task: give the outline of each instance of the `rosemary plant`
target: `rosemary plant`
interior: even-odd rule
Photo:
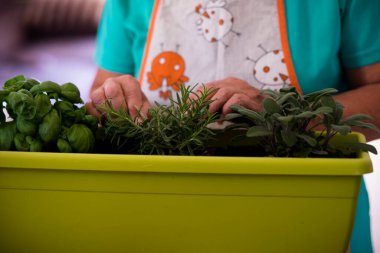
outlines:
[[[208,109],[212,101],[208,99],[214,91],[211,89],[204,89],[200,92],[193,91],[195,87],[192,88],[182,85],[175,98],[170,98],[170,105],[161,105],[156,103],[154,107],[150,109],[148,118],[143,119],[142,114],[138,120],[133,120],[127,112],[122,109],[117,111],[110,106],[104,106],[105,114],[107,118],[105,129],[106,129],[106,138],[110,140],[114,147],[122,152],[142,154],[175,155],[194,155],[201,154],[205,151],[206,144],[214,135],[213,131],[206,127],[210,124],[216,122],[218,118],[216,113],[210,113]]]

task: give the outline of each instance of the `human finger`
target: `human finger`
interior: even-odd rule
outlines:
[[[197,87],[190,95],[190,99],[195,100],[200,98],[207,90],[208,92],[208,96],[204,99],[209,100],[215,95],[215,94],[218,90],[218,88],[213,84],[216,82],[211,82],[213,83],[204,84]]]
[[[121,108],[125,109],[126,108],[126,104],[123,91],[119,83],[114,81],[114,79],[107,79],[103,86],[104,94],[107,99],[107,100],[114,109],[118,111]]]
[[[148,107],[149,109],[150,105],[150,104],[148,100],[141,90],[139,82],[134,78],[132,76],[126,75],[127,76],[122,76],[118,78],[118,81],[123,91],[124,96],[127,104],[127,108],[129,113],[132,118],[132,119],[136,119],[139,115],[141,110],[145,110],[144,113],[146,113]]]
[[[252,110],[256,111],[260,111],[262,106],[260,101],[256,99],[253,99],[244,94],[239,93],[235,93],[237,94],[232,95],[224,104],[222,108],[222,115],[225,115],[229,113],[233,112],[231,108],[232,105],[239,105]]]
[[[220,88],[222,89],[218,89],[214,95],[209,99],[212,100],[209,109],[210,112],[214,112],[218,111],[223,108],[223,106],[230,98],[233,94],[232,90],[231,90],[227,88]]]
[[[92,114],[95,116],[100,117],[101,113],[102,114],[100,110],[100,106],[105,103],[107,99],[106,98],[104,92],[103,87],[100,87],[96,89],[90,94],[90,99],[88,102],[86,108],[90,111],[88,112]]]
[[[100,112],[98,111],[94,105],[92,100],[90,98],[86,104],[85,103],[86,112],[98,118],[102,117],[101,116]]]

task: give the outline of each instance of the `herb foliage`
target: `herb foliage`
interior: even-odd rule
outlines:
[[[198,155],[204,153],[208,142],[213,138],[214,132],[206,126],[217,121],[218,117],[216,113],[210,113],[208,109],[212,101],[208,99],[215,90],[203,88],[201,92],[194,91],[195,87],[191,88],[181,84],[179,93],[176,94],[176,98],[170,98],[170,105],[162,105],[157,103],[150,109],[148,119],[141,114],[134,121],[124,109],[116,110],[109,105],[110,103],[103,105],[101,110],[103,110],[107,120],[105,126],[106,138],[112,143],[114,148],[120,152],[157,155]]]
[[[19,75],[6,81],[0,91],[0,150],[35,151],[84,152],[88,152],[92,151],[95,141],[94,134],[98,127],[98,121],[96,117],[86,114],[85,107],[78,107],[77,104],[83,103],[79,90],[74,84],[70,83],[59,85],[53,82],[49,81],[42,82]],[[4,111],[11,117],[7,120]]]
[[[342,148],[354,151],[362,150],[377,153],[376,149],[370,145],[362,143],[346,143],[339,147],[334,146],[330,141],[336,134],[346,135],[351,132],[352,126],[371,129],[377,132],[380,132],[376,126],[365,121],[372,120],[370,116],[362,114],[353,115],[343,119],[343,106],[338,102],[333,99],[333,95],[338,91],[331,88],[325,89],[302,96],[292,87],[282,89],[278,91],[266,90],[261,93],[265,96],[262,110],[258,112],[237,105],[231,106],[234,112],[226,116],[225,120],[236,122],[227,128],[228,130],[236,128],[243,129],[246,137],[252,138],[256,144],[255,149],[265,150],[267,156],[286,157],[298,157],[321,156],[334,154],[341,157],[339,153]],[[314,131],[317,129],[321,131]]]

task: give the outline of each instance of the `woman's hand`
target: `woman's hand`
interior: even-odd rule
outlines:
[[[240,79],[232,77],[212,82],[205,84],[206,89],[212,88],[216,90],[210,98],[213,101],[210,106],[210,112],[214,112],[219,111],[224,115],[232,112],[230,106],[237,104],[256,111],[260,110],[262,108],[262,104],[263,98],[260,94],[260,90],[257,89],[251,86],[246,82]],[[199,87],[198,92],[202,91],[204,87]]]
[[[119,110],[121,108],[127,111],[132,118],[132,119],[136,119],[139,115],[144,117],[147,115],[148,111],[151,106],[146,96],[141,90],[139,82],[131,75],[120,75],[106,78],[104,82],[100,83],[96,83],[96,79],[93,87],[90,94],[90,100],[86,104],[86,108],[88,112],[100,118],[101,114],[99,110],[99,106],[107,102],[116,110]]]

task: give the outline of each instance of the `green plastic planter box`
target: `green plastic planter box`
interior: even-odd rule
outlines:
[[[357,158],[338,159],[302,158],[207,157],[144,156],[132,155],[73,154],[45,153],[0,152],[0,252],[7,253],[111,252],[132,252],[176,253],[187,252],[231,252],[235,253],[246,252],[345,252],[350,238],[358,193],[362,174],[371,172],[372,168],[368,154],[360,153]],[[365,141],[361,135],[349,135],[350,139]]]

